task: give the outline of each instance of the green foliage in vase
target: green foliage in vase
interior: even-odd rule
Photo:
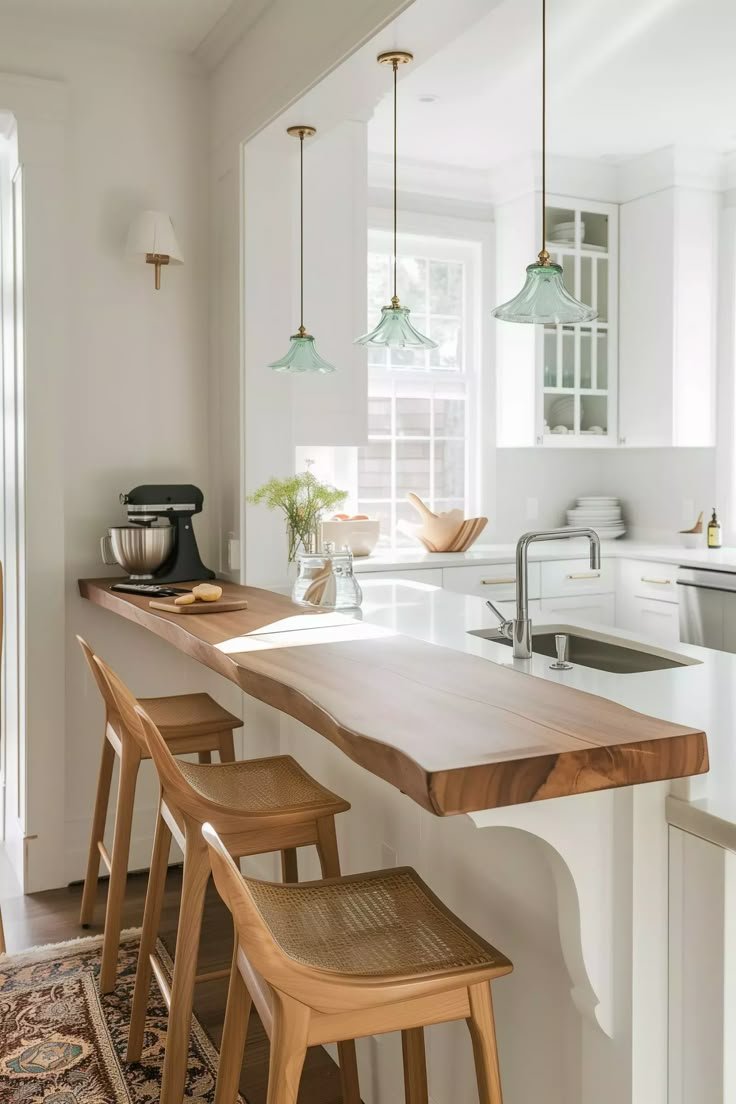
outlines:
[[[254,504],[261,504],[272,510],[280,510],[285,514],[289,544],[289,563],[294,561],[300,545],[306,549],[310,548],[312,538],[316,531],[322,513],[333,510],[345,500],[347,492],[321,482],[308,470],[285,479],[273,478],[247,497],[247,502]]]

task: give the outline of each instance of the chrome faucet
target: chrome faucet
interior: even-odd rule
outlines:
[[[590,568],[595,571],[600,570],[600,541],[597,532],[590,528],[563,528],[550,530],[526,533],[518,539],[516,551],[516,617],[512,620],[506,619],[496,607],[488,600],[486,604],[498,619],[500,624],[500,632],[513,642],[513,657],[529,659],[532,654],[532,624],[528,616],[528,547],[533,542],[587,537],[590,545]]]

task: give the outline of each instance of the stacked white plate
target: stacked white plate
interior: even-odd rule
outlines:
[[[566,244],[574,244],[575,240],[575,221],[557,223],[549,232],[548,240],[553,243]],[[585,240],[585,223],[581,221],[581,242]]]
[[[593,528],[598,534],[601,539],[615,539],[624,535],[626,531],[618,498],[611,496],[584,496],[578,498],[577,505],[567,511],[567,521],[569,526]]]

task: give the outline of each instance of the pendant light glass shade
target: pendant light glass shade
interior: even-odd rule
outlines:
[[[274,371],[298,373],[313,372],[326,374],[335,372],[336,368],[324,360],[319,354],[316,349],[313,336],[308,334],[294,334],[291,339],[291,345],[285,356],[269,365]]]
[[[410,309],[401,306],[397,293],[397,91],[397,73],[399,65],[408,63],[414,58],[410,52],[398,50],[380,54],[377,59],[380,64],[391,64],[393,71],[393,270],[393,293],[390,304],[382,308],[380,321],[373,330],[355,339],[355,344],[384,348],[434,349],[438,347],[437,342],[419,332],[409,320]]]
[[[598,317],[598,312],[593,308],[582,303],[569,293],[564,284],[562,267],[551,261],[546,246],[546,0],[542,0],[542,182],[541,207],[542,247],[536,263],[527,266],[525,285],[515,297],[493,310],[493,316],[507,322],[539,324],[560,324],[567,325],[590,322]]]
[[[409,318],[410,312],[409,308],[398,306],[383,306],[381,320],[376,328],[370,332],[356,339],[354,344],[369,345],[379,347],[390,347],[420,349],[433,349],[438,347],[437,342],[423,335],[414,327]]]
[[[316,350],[314,337],[305,330],[304,323],[304,185],[303,160],[304,138],[313,136],[317,131],[314,127],[302,125],[287,128],[287,132],[290,136],[299,138],[300,142],[300,325],[296,334],[291,335],[291,344],[286,354],[280,359],[267,365],[273,370],[279,372],[328,374],[335,372],[336,368],[324,360]]]
[[[562,268],[554,263],[528,265],[526,280],[522,290],[512,299],[496,308],[492,314],[497,318],[508,322],[546,324],[571,324],[592,322],[597,316],[597,311],[577,300],[567,291],[563,281]]]

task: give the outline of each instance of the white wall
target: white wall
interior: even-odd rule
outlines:
[[[76,593],[77,577],[109,573],[99,565],[98,540],[107,525],[124,521],[117,494],[143,481],[197,482],[205,491],[205,513],[197,526],[206,559],[215,548],[209,530],[208,380],[207,87],[191,61],[171,55],[74,43],[58,37],[4,32],[0,46],[0,70],[58,79],[66,89],[68,102],[63,165],[64,272],[50,325],[60,320],[66,340],[55,365],[62,400],[53,417],[62,420],[64,449],[53,472],[64,501],[52,503],[62,521],[57,525],[49,508],[48,548],[65,580],[65,607],[60,613],[66,655],[55,657],[66,666],[66,702],[56,701],[56,729],[43,734],[46,746],[35,767],[65,796],[61,809],[29,808],[28,889],[59,885],[82,874],[100,745],[102,713],[74,635],[81,632],[141,695],[215,687],[220,697],[229,689],[195,664],[184,660],[139,631],[84,603]],[[152,269],[131,264],[124,257],[125,235],[133,213],[151,205],[171,212],[187,263],[163,273],[161,292],[154,292]],[[133,864],[144,862],[150,846],[149,818],[154,796],[150,786],[139,803],[146,811]],[[30,702],[44,696],[44,673],[30,658]],[[48,262],[38,242],[25,258],[29,272]],[[59,853],[59,840],[65,840],[66,859],[49,872],[44,859]],[[29,779],[29,790],[40,789],[39,773]],[[29,576],[28,588],[44,583]]]

